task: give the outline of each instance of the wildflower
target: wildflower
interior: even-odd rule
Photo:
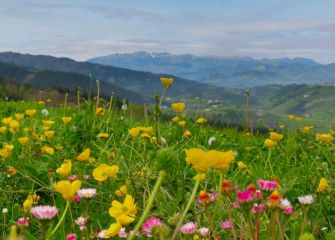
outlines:
[[[211,146],[214,144],[215,144],[216,140],[216,138],[214,137],[210,137],[208,140],[208,145]]]
[[[33,117],[36,113],[36,109],[29,109],[24,112],[30,117]]]
[[[72,117],[62,117],[62,120],[65,125],[71,122],[72,121]]]
[[[69,176],[68,179],[69,182],[72,182],[80,178],[76,175],[71,175],[73,176]]]
[[[306,195],[304,196],[299,196],[298,198],[299,202],[303,205],[310,205],[314,202],[314,198],[313,195]]]
[[[118,223],[114,223],[110,225],[109,229],[106,230],[102,235],[103,238],[109,237],[113,237],[117,235],[120,230],[121,230],[122,226],[121,224],[117,222]]]
[[[270,138],[274,141],[278,142],[278,141],[282,140],[283,136],[284,135],[274,132],[270,132]]]
[[[185,150],[186,154],[186,161],[187,163],[192,165],[197,171],[202,172],[206,172],[211,166],[206,160],[207,156],[206,152],[203,150],[199,148],[193,148],[191,149]]]
[[[41,150],[42,150],[43,153],[48,153],[46,154],[53,155],[54,153],[54,149],[51,147],[47,146],[43,146]]]
[[[207,119],[203,118],[205,117],[201,117],[197,119],[196,122],[197,124],[202,125],[206,123],[207,123]]]
[[[251,212],[255,214],[258,213],[264,213],[266,209],[266,206],[262,204],[258,204],[254,203],[254,204],[251,211],[253,211]]]
[[[7,117],[9,118],[4,118],[2,119],[2,123],[7,126],[8,126],[13,119],[11,118],[13,117]]]
[[[231,163],[235,158],[235,152],[231,150],[223,152],[223,151],[210,150],[207,154],[208,155],[207,158],[208,158],[210,162],[212,162],[214,168],[219,171],[223,172],[228,170]]]
[[[22,137],[18,138],[18,141],[22,144],[26,144],[29,140],[29,138],[27,137]]]
[[[42,109],[41,111],[42,115],[47,116],[49,115],[49,111],[46,109]]]
[[[73,201],[76,203],[80,202],[81,198],[80,200],[80,197],[76,195],[75,197],[74,195]]]
[[[77,159],[75,160],[82,161],[89,161],[90,159],[90,150],[91,149],[87,148],[75,158]]]
[[[98,116],[103,116],[105,113],[105,109],[101,107],[97,107],[99,108],[96,108],[95,114]]]
[[[59,192],[64,197],[66,201],[71,201],[76,194],[76,193],[81,187],[81,182],[80,180],[76,180],[71,183],[69,181],[63,180],[53,184],[53,186],[57,192]]]
[[[100,133],[96,136],[99,138],[108,138],[109,136],[109,134],[107,133]]]
[[[88,199],[93,198],[96,194],[96,189],[94,188],[86,188],[78,190],[76,194],[81,198]]]
[[[23,227],[29,226],[30,222],[30,218],[28,217],[21,217],[17,220],[17,224],[20,226]]]
[[[328,144],[329,143],[333,140],[333,137],[330,133],[326,134],[318,134],[320,133],[316,134],[316,139],[321,142]]]
[[[62,175],[64,177],[68,175],[71,171],[72,165],[72,161],[70,160],[64,160],[64,162],[58,169],[57,167],[56,173]]]
[[[296,117],[295,119],[297,123],[300,123],[302,120],[302,118],[300,117]]]
[[[197,175],[192,178],[195,180],[204,181],[206,178],[206,174],[204,173],[198,173]]]
[[[173,82],[174,80],[173,78],[163,77],[160,78],[161,82],[165,88],[169,88]]]
[[[223,221],[220,226],[223,230],[229,229],[233,227],[233,225],[232,221],[228,220],[224,221]]]
[[[192,136],[192,134],[189,130],[185,130],[183,134],[183,136],[188,138]]]
[[[127,238],[128,235],[125,228],[123,227],[119,230],[118,235],[118,237],[121,238]]]
[[[144,224],[142,226],[142,231],[141,231],[145,236],[150,237],[151,237],[152,230],[156,227],[161,227],[163,225],[160,219],[155,217],[150,217],[152,218],[148,218]]]
[[[190,235],[196,232],[197,232],[198,228],[196,223],[193,222],[189,222],[184,225],[180,227],[180,232],[186,235]]]
[[[284,124],[280,124],[279,127],[280,129],[284,129],[285,127],[285,125]]]
[[[248,190],[243,190],[245,191],[238,191],[237,194],[237,201],[240,203],[246,203],[254,201],[254,195],[252,191]]]
[[[19,122],[15,120],[13,120],[9,123],[10,131],[13,132],[17,132],[20,126]]]
[[[135,219],[135,215],[137,211],[137,208],[133,198],[131,195],[126,195],[125,199],[124,199],[123,203],[121,203],[119,201],[115,201],[117,200],[112,201],[112,205],[109,211],[110,216],[114,217],[121,225],[126,225],[133,222]]]
[[[176,116],[172,118],[172,122],[176,123],[180,121],[180,118],[177,116]]]
[[[288,117],[290,120],[294,120],[295,116],[293,114],[289,114]]]
[[[267,139],[264,141],[264,145],[268,147],[268,148],[272,148],[276,146],[277,144],[277,142],[272,140],[273,139]]]
[[[137,137],[140,133],[140,129],[138,128],[131,128],[130,130],[129,128],[128,134],[133,137]]]
[[[224,179],[221,184],[222,191],[228,193],[232,191],[233,189],[233,187],[230,181],[226,179]]]
[[[121,109],[124,111],[126,111],[128,107],[127,108],[127,104],[122,104]]]
[[[171,107],[178,115],[178,113],[182,113],[184,110],[186,106],[185,103],[181,102],[177,102],[179,103],[173,103],[172,102]]]
[[[280,199],[280,208],[285,212],[283,213],[290,216],[291,215],[292,215],[294,210],[292,205],[290,201],[287,199]]]
[[[7,170],[7,173],[11,176],[12,176],[16,175],[17,171],[14,167],[10,166],[9,166]]]
[[[302,132],[305,133],[309,133],[312,129],[313,131],[314,126],[306,126],[302,128]]]
[[[237,165],[240,170],[246,169],[247,167],[248,166],[241,161],[240,160],[237,164]]]
[[[197,204],[202,206],[206,206],[216,201],[218,197],[218,193],[216,192],[213,193],[207,192],[204,190],[200,191],[200,192],[196,201]]]
[[[111,177],[115,178],[117,173],[118,173],[119,169],[120,168],[116,165],[114,165],[110,166],[105,164],[102,164],[93,170],[92,175],[96,181],[100,182],[104,182],[105,181],[110,177]]]
[[[43,220],[50,219],[54,218],[58,211],[57,207],[53,206],[43,205],[39,206],[33,207],[30,209],[30,211],[33,215],[33,216],[39,220]]]
[[[75,221],[75,222],[79,227],[82,232],[85,228],[86,230],[86,225],[88,220],[87,218],[80,216],[82,217],[78,217]]]
[[[328,182],[326,178],[321,178],[319,182],[319,185],[317,189],[317,192],[323,192],[329,189],[329,185]]]
[[[258,181],[258,185],[259,189],[260,189],[264,191],[272,192],[273,191],[278,187],[278,183],[274,181],[265,180],[259,179]]]
[[[198,233],[203,237],[207,237],[209,234],[209,228],[203,227],[202,227],[198,229]]]
[[[7,208],[3,208],[2,210],[2,214],[7,214],[8,213],[8,209]]]
[[[24,118],[24,114],[18,113],[14,115],[17,120],[22,120]]]
[[[0,133],[2,133],[6,132],[7,128],[6,126],[2,126],[1,128],[0,126]]]
[[[77,239],[77,235],[73,233],[72,234],[68,234],[66,237],[66,240],[76,240]]]
[[[116,195],[121,197],[122,196],[126,196],[127,194],[127,186],[126,185],[122,185],[119,189],[115,191],[115,193]]]
[[[276,190],[272,192],[269,198],[268,205],[270,207],[275,207],[280,205],[280,193]]]
[[[44,132],[44,135],[48,138],[52,138],[54,136],[55,132],[56,131],[48,131]]]

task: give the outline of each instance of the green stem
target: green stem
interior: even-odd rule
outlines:
[[[56,226],[53,230],[50,235],[46,237],[46,240],[52,239],[51,238],[56,232],[60,226],[64,219],[68,210],[70,205],[70,201],[67,201],[66,206],[62,215],[59,221]]]
[[[165,176],[166,176],[166,172],[164,171],[160,171],[158,180],[157,181],[151,194],[150,195],[147,205],[145,209],[135,227],[132,234],[127,239],[127,240],[131,240],[135,237],[137,232],[138,232],[146,218],[152,206],[156,195]]]
[[[183,213],[174,231],[173,235],[171,239],[172,240],[176,239],[177,236],[179,232],[179,229],[185,218],[188,211],[196,196],[198,188],[200,184],[200,179],[198,179],[193,189],[191,196]]]

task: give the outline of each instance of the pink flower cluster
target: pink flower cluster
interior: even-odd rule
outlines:
[[[228,220],[224,221],[223,221],[220,226],[223,230],[226,230],[232,228],[233,224],[232,221]]]
[[[40,220],[50,219],[54,218],[54,217],[58,212],[58,211],[57,207],[53,206],[43,205],[39,205],[41,206],[32,207],[30,210],[33,216]]]
[[[191,222],[189,222],[187,223],[180,228],[180,232],[186,235],[194,234],[194,233],[198,231],[198,228],[197,223]]]
[[[243,190],[245,191],[238,191],[237,194],[237,199],[238,203],[248,203],[253,201],[254,199],[254,193],[252,191],[248,190]]]
[[[260,189],[264,191],[268,191],[272,192],[273,191],[278,187],[278,183],[274,181],[264,180],[260,179],[259,181],[258,179],[258,185],[259,189]]]
[[[146,236],[150,237],[153,229],[156,227],[161,227],[163,224],[160,219],[155,217],[151,217],[152,218],[148,218],[146,221],[142,226],[142,233]]]
[[[28,217],[24,218],[26,217],[21,217],[17,220],[17,224],[22,227],[28,226],[30,223],[30,218]]]

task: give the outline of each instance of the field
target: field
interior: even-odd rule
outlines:
[[[78,95],[78,102],[65,102],[58,106],[48,99],[42,99],[38,102],[0,102],[1,125],[0,130],[0,184],[1,232],[3,239],[148,239],[335,239],[335,192],[334,188],[335,170],[334,130],[318,132],[306,124],[305,120],[289,115],[286,126],[270,129],[265,134],[250,133],[247,126],[243,131],[232,128],[216,128],[207,123],[205,118],[192,119],[187,114],[187,105],[180,103],[171,104],[171,109],[162,109],[159,96],[146,117],[139,117],[138,108],[124,105],[120,108],[110,102],[97,97],[85,100]],[[162,79],[162,96],[168,91],[172,80]],[[164,111],[174,111],[175,117],[163,121]]]

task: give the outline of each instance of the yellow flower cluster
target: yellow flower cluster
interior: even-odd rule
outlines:
[[[215,150],[205,151],[199,148],[193,148],[185,150],[186,154],[186,162],[189,164],[199,172],[206,172],[209,168],[213,168],[212,167],[221,172],[226,171],[228,170],[231,163],[235,158],[235,154],[234,151],[230,150],[225,152]]]
[[[139,126],[141,127],[136,127],[129,129],[128,134],[133,137],[138,137],[139,135],[143,138],[146,138],[151,139],[151,136],[153,132],[153,128],[151,127],[147,127]]]
[[[270,138],[269,138],[264,141],[264,145],[269,148],[271,148],[275,147],[278,143],[279,141],[283,139],[283,135],[273,131],[271,131],[270,134]]]
[[[1,150],[0,148],[0,156],[4,158],[8,158],[11,154],[13,149],[14,149],[14,145],[10,144],[6,144]]]
[[[105,164],[102,164],[93,170],[92,175],[96,181],[97,181],[100,183],[105,182],[109,177],[116,178],[116,174],[118,173],[119,169],[120,168],[116,165],[114,165],[110,166]]]

